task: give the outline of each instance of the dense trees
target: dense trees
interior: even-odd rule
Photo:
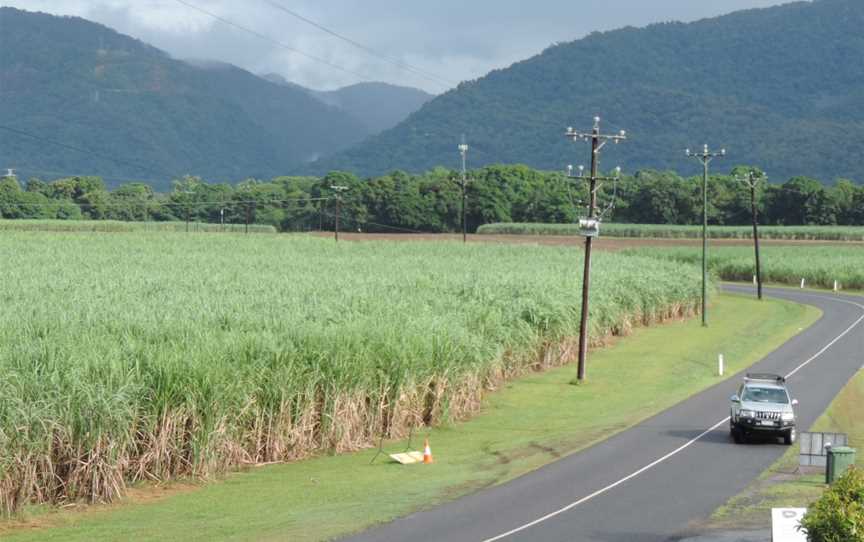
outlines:
[[[182,221],[268,224],[285,231],[304,231],[333,228],[336,213],[334,185],[349,187],[342,204],[343,228],[371,232],[444,232],[460,230],[461,189],[458,172],[437,168],[420,176],[398,171],[366,180],[344,172],[332,172],[324,177],[280,177],[267,181],[249,179],[237,185],[208,183],[191,175],[175,181],[172,192],[156,193],[145,183],[129,183],[109,192],[99,177],[69,177],[48,182],[31,178],[23,188],[16,177],[0,178],[0,217],[10,219],[30,218],[147,221]],[[588,198],[586,182],[567,178],[561,173],[535,170],[523,165],[495,165],[469,172],[467,218],[469,230],[494,222],[574,223],[584,213]],[[601,186],[599,201],[606,221],[655,224],[701,224],[701,177],[684,178],[673,172],[645,170]],[[776,225],[864,225],[864,187],[844,179],[831,188],[807,177],[795,177],[782,184],[762,184],[757,193],[760,223]],[[709,182],[709,222],[719,225],[742,225],[750,222],[750,191],[734,174],[750,168],[736,168],[731,175],[713,175]]]

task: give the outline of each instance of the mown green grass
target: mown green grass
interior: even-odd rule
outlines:
[[[122,232],[187,232],[187,224],[183,222],[133,222],[106,220],[0,220],[0,231],[7,232],[95,232],[117,233]],[[193,222],[188,225],[188,231],[193,232],[227,232],[239,233],[247,231],[247,227],[243,224],[212,224]],[[260,225],[248,225],[248,233],[276,233],[276,228],[272,226]]]
[[[799,285],[803,278],[806,286],[833,289],[835,280],[842,290],[864,290],[864,247],[857,245],[847,246],[803,246],[763,247],[761,251],[762,280],[767,283]],[[710,247],[709,252],[709,268],[723,280],[750,282],[755,274],[755,259],[753,249],[748,247]],[[701,248],[691,247],[632,249],[626,253],[691,264],[701,263]]]
[[[864,227],[856,226],[760,226],[759,232],[762,239],[794,240],[855,241],[864,241]],[[608,223],[601,226],[601,234],[606,237],[686,239],[702,238],[702,225],[667,225],[621,224]],[[477,234],[498,235],[545,235],[576,236],[580,235],[578,225],[572,224],[496,223],[481,226],[478,230]],[[709,237],[716,239],[752,239],[752,226],[714,226],[709,227]]]
[[[731,499],[714,513],[711,519],[711,527],[718,528],[764,527],[770,524],[771,508],[797,508],[806,507],[821,496],[826,487],[824,473],[803,473],[797,469],[799,447],[793,446],[771,467],[744,491]],[[811,429],[815,432],[836,432],[849,434],[849,445],[860,451],[856,458],[858,466],[864,467],[864,418],[861,407],[864,402],[864,371],[861,371],[849,382]]]
[[[717,353],[725,353],[731,374],[752,364],[820,317],[817,309],[773,300],[761,303],[745,297],[721,295],[712,308],[712,326],[706,329],[694,320],[635,330],[632,336],[589,354],[588,384],[574,386],[569,384],[575,369],[569,366],[527,376],[486,397],[481,413],[472,420],[426,431],[414,437],[415,450],[428,433],[436,460],[435,465],[403,467],[381,458],[372,465],[373,450],[264,468],[234,475],[195,491],[183,491],[145,505],[132,500],[84,514],[73,512],[27,513],[19,523],[8,523],[4,535],[11,541],[162,540],[322,540],[343,535],[488,486],[504,482],[607,437],[650,416],[719,381],[715,374]],[[387,451],[403,451],[405,440],[386,442]],[[56,528],[32,530],[39,525]]]
[[[322,452],[345,452],[370,446],[379,435],[402,436],[411,429],[465,418],[475,413],[485,392],[521,374],[567,361],[580,323],[579,252],[560,248],[448,243],[334,243],[330,240],[281,236],[126,234],[118,235],[13,233],[0,236],[3,273],[0,291],[0,469],[0,511],[12,511],[29,502],[109,501],[123,494],[126,482],[212,476],[246,464],[304,458]],[[638,325],[693,313],[699,301],[699,272],[695,267],[618,254],[603,254],[596,258],[590,333],[595,342]]]

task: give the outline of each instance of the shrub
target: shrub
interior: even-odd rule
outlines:
[[[812,505],[802,521],[802,528],[806,531],[809,542],[864,542],[864,470],[853,467],[829,489],[825,492],[821,498]]]

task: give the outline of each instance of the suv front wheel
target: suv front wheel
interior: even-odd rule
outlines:
[[[793,427],[787,431],[784,435],[784,444],[788,446],[794,444],[797,439],[797,430]]]
[[[736,444],[740,444],[744,442],[744,433],[740,428],[736,426],[730,420],[730,435],[732,439]]]

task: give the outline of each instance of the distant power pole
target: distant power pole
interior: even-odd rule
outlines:
[[[755,265],[757,288],[757,295],[759,300],[763,299],[762,277],[761,273],[759,240],[756,195],[756,191],[759,183],[767,180],[767,177],[762,173],[749,169],[745,175],[736,176],[736,180],[744,183],[750,188],[751,200],[751,210],[755,256]]]
[[[584,381],[586,376],[586,362],[588,343],[589,296],[592,246],[593,238],[599,234],[599,221],[597,217],[597,196],[598,182],[612,179],[598,176],[600,151],[610,140],[616,144],[627,139],[626,131],[622,130],[616,135],[602,135],[600,131],[600,118],[595,116],[593,129],[591,133],[583,133],[575,131],[572,127],[568,128],[565,136],[575,142],[577,140],[590,141],[592,149],[591,160],[591,173],[589,179],[589,194],[588,217],[580,222],[585,238],[584,275],[583,275],[578,368],[578,381]],[[568,170],[568,176],[572,178],[572,166]]]
[[[245,234],[248,235],[249,233],[249,226],[257,212],[257,200],[252,200],[251,202],[246,202],[246,207]]]
[[[184,194],[185,210],[185,230],[188,234],[190,230],[190,218],[191,210],[190,208],[191,204],[190,200],[194,192],[189,190],[184,190],[182,193]]]
[[[467,226],[466,222],[467,192],[467,172],[466,168],[467,160],[467,153],[470,147],[466,144],[464,135],[462,136],[462,142],[458,147],[462,160],[461,194],[461,222],[463,238],[463,243],[467,243]]]
[[[349,187],[340,185],[331,185],[330,187],[336,194],[336,199],[337,209],[335,221],[335,230],[334,234],[336,243],[339,241],[340,221],[341,216],[342,196],[343,193],[349,190]]]
[[[686,156],[695,158],[703,164],[703,224],[702,239],[703,243],[702,264],[702,323],[703,327],[708,327],[707,314],[707,277],[708,273],[707,266],[707,253],[708,249],[707,234],[708,221],[707,218],[707,194],[709,170],[709,164],[716,158],[721,157],[725,157],[726,153],[725,148],[718,152],[713,152],[709,151],[709,145],[705,144],[702,153],[692,153],[689,148],[685,152]]]

